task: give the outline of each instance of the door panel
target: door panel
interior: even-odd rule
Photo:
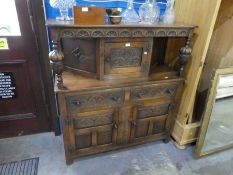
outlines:
[[[130,136],[131,142],[141,138],[147,138],[149,139],[151,137],[156,138],[156,134],[161,134],[166,133],[166,124],[168,116],[169,110],[169,103],[163,103],[161,104],[155,104],[136,106],[133,109],[133,115],[131,121],[131,132]]]
[[[95,152],[102,152],[103,148],[104,150],[110,148],[116,144],[118,126],[117,126],[119,113],[117,109],[106,108],[101,110],[84,112],[71,115],[67,120],[72,120],[69,123],[71,122],[71,125],[69,125],[69,129],[71,134],[71,139],[70,146],[72,146],[72,141],[74,141],[74,151],[78,153],[79,154],[84,154],[90,152],[90,151]]]
[[[15,0],[16,10],[17,12],[21,35],[15,36],[0,36],[6,38],[9,46],[9,50],[0,50],[0,73],[11,73],[15,82],[15,90],[17,94],[14,98],[0,99],[0,137],[16,136],[19,135],[48,131],[50,130],[47,107],[45,100],[44,92],[39,60],[40,56],[40,52],[38,48],[36,35],[34,31],[33,19],[30,1],[24,0]],[[6,93],[9,89],[4,88],[4,90]]]
[[[148,43],[146,42],[128,42],[130,43],[124,42],[119,42],[117,43],[105,43],[105,74],[131,73],[144,72],[146,67],[145,65],[148,64],[148,50],[147,52]],[[129,46],[126,45],[128,44]]]

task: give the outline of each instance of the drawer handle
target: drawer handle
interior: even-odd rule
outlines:
[[[134,127],[138,126],[137,125],[136,121],[129,121],[131,122],[131,126]]]
[[[113,127],[116,129],[118,129],[118,125],[115,123],[114,122]]]
[[[73,104],[77,106],[81,106],[83,104],[78,100],[76,101],[74,101]]]
[[[110,57],[106,57],[105,60],[108,64],[110,61]]]
[[[174,95],[174,89],[167,89],[165,92],[170,95]]]
[[[118,102],[120,101],[120,97],[118,96],[113,96],[112,99],[113,101]]]
[[[141,92],[140,91],[137,95],[138,98],[142,98],[144,95],[145,94]]]

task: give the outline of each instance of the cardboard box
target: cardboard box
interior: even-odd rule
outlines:
[[[106,14],[106,9],[102,7],[88,7],[78,6],[74,6],[73,9],[74,22],[75,24],[86,25],[103,25],[105,24]]]

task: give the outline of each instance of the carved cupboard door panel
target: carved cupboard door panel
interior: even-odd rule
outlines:
[[[139,41],[141,40],[124,39],[126,40],[116,42],[118,41],[105,42],[104,45],[104,74],[106,75],[119,74],[117,75],[124,74],[132,74],[140,76],[147,75],[149,71],[150,60],[151,54],[151,42],[145,40]]]
[[[163,103],[161,104],[153,104],[138,106],[133,107],[133,112],[131,120],[131,131],[130,138],[132,142],[135,141],[147,138],[149,139],[151,138],[158,139],[158,138],[166,136],[167,132],[167,130],[166,126],[169,110],[170,103]]]
[[[63,38],[62,41],[62,49],[64,56],[64,64],[66,68],[72,69],[77,71],[86,75],[95,76],[96,76],[97,72],[97,63],[96,61],[97,57],[96,53],[98,49],[98,41],[95,39],[90,39],[72,38]]]
[[[78,113],[75,115],[68,117],[64,122],[69,124],[69,129],[72,139],[70,140],[74,142],[70,144],[70,151],[74,151],[74,153],[75,153],[81,156],[81,155],[85,154],[102,152],[112,147],[116,144],[118,125],[118,110],[116,109],[100,109],[102,110],[95,111],[91,111]]]

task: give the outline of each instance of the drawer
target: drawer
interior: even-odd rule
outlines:
[[[80,129],[92,127],[97,127],[103,125],[110,125],[114,123],[115,111],[113,110],[101,110],[99,111],[79,113],[74,117],[73,118],[74,124],[74,128],[76,129]]]
[[[158,85],[153,85],[139,86],[131,89],[131,94],[130,96],[131,100],[136,100],[152,98],[160,97],[165,96],[170,96],[172,97],[176,95],[177,87],[178,89],[178,84],[160,84]]]
[[[74,93],[66,95],[67,107],[71,113],[81,109],[88,108],[106,107],[111,106],[118,105],[124,102],[124,91],[121,89],[116,89],[114,90],[105,90],[95,91],[91,91],[84,93]]]
[[[170,104],[169,103],[167,104],[163,104],[155,106],[147,107],[138,108],[137,113],[137,118],[140,119],[151,117],[159,116],[168,114]]]

